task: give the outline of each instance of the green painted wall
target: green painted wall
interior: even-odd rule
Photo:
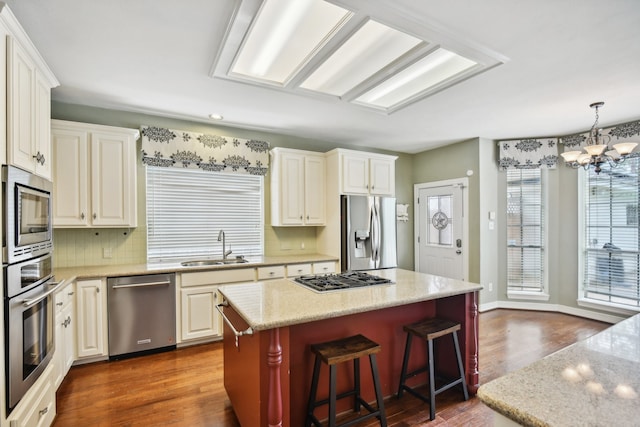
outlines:
[[[479,212],[480,202],[479,167],[479,138],[469,140],[416,154],[413,158],[413,180],[415,184],[467,177],[467,170],[474,171],[473,175],[469,176],[469,186],[468,190],[469,206],[469,281],[480,283],[480,229]]]

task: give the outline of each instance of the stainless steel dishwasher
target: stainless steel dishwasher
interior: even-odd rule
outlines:
[[[145,352],[149,352],[175,348],[176,344],[176,329],[175,274],[155,274],[138,276],[107,278],[109,358],[113,358]]]

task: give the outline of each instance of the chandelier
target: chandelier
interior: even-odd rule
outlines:
[[[602,134],[602,129],[598,128],[599,112],[599,108],[603,106],[605,102],[596,102],[589,105],[595,109],[595,121],[586,140],[586,145],[582,147],[584,151],[568,151],[561,153],[566,165],[575,168],[582,166],[586,171],[592,165],[596,174],[600,173],[602,164],[608,163],[612,167],[616,166],[627,158],[638,144],[633,142],[622,142],[609,147],[611,136]]]

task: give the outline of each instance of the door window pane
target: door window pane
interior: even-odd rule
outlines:
[[[427,197],[428,209],[426,223],[429,224],[427,228],[427,243],[432,245],[447,246],[452,246],[453,242],[453,220],[452,216],[453,206],[453,199],[452,195],[438,195]]]

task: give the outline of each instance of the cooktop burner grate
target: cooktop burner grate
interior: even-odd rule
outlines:
[[[335,290],[347,289],[394,283],[389,279],[358,271],[349,271],[336,274],[314,275],[308,275],[300,276],[294,279],[295,282],[318,292],[323,292]]]

